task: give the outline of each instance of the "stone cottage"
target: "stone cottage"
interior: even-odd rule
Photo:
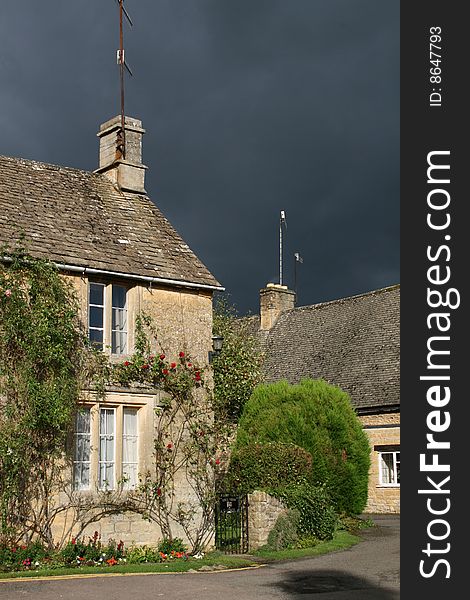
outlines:
[[[142,122],[133,118],[125,117],[126,155],[122,156],[121,116],[102,124],[98,134],[100,144],[99,165],[95,173],[28,160],[0,156],[0,245],[16,240],[20,234],[24,236],[24,244],[31,255],[52,260],[73,284],[80,300],[81,316],[92,342],[110,356],[110,360],[122,360],[133,351],[136,316],[143,311],[152,316],[158,329],[159,341],[168,358],[177,357],[179,351],[187,351],[199,365],[207,364],[212,344],[212,298],[214,291],[224,289],[183,240],[147,195],[144,185],[146,167],[142,162]],[[135,484],[139,473],[145,472],[152,463],[155,410],[161,400],[159,395],[134,389],[108,390],[105,403],[94,402],[88,395],[76,421],[73,487],[85,495],[98,488],[114,489],[124,474],[130,487]],[[102,519],[92,530],[97,529],[105,540],[109,537],[127,542],[154,543],[161,537],[156,528],[137,515],[122,514]],[[191,492],[181,483],[179,493],[188,502],[192,501]]]
[[[350,395],[353,406],[369,438],[372,450],[367,513],[398,513],[400,497],[400,445],[399,322],[399,299],[400,289],[398,285],[355,296],[309,306],[295,307],[295,293],[284,286],[269,284],[260,293],[260,316],[251,317],[253,329],[261,339],[265,357],[265,382],[285,380],[294,385],[304,378],[320,378],[340,387]]]

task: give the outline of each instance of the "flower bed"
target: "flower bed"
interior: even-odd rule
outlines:
[[[95,567],[100,568],[110,568],[122,564],[154,563],[187,560],[189,556],[186,548],[181,539],[163,540],[156,546],[135,546],[125,549],[124,542],[110,539],[105,545],[102,541],[97,531],[93,536],[86,539],[72,538],[62,549],[49,551],[38,541],[27,544],[17,545],[0,545],[0,572],[23,571],[36,571],[67,568]]]

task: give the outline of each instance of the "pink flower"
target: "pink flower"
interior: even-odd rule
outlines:
[[[10,297],[12,294],[12,293],[11,289],[7,289],[6,291],[5,289],[5,295],[6,297]]]

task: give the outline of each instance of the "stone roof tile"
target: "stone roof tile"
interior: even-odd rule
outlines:
[[[24,234],[26,247],[32,255],[49,259],[57,263],[148,277],[155,277],[203,285],[220,287],[219,283],[201,262],[151,200],[144,195],[121,192],[105,176],[67,167],[63,167],[23,159],[0,156],[0,244],[15,242],[19,234]]]
[[[358,409],[389,408],[400,404],[399,366],[400,325],[399,310],[399,285],[356,296],[310,306],[298,307],[282,313],[268,335],[264,345],[265,353],[265,376],[267,383],[284,379],[291,383],[297,383],[303,378],[321,378],[344,389],[351,397],[353,405]]]

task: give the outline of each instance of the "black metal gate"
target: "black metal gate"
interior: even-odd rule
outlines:
[[[244,553],[248,552],[248,500],[246,495],[242,496],[230,495],[219,495],[216,505],[215,512],[215,540],[216,548],[225,553]]]

